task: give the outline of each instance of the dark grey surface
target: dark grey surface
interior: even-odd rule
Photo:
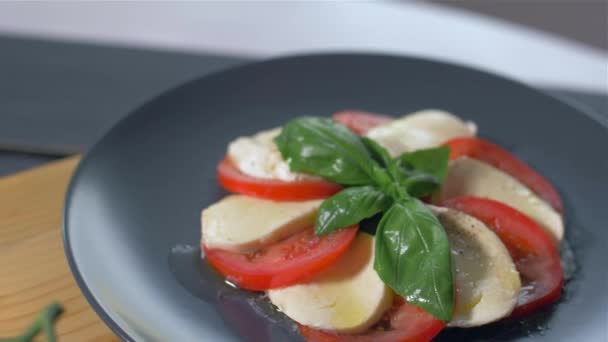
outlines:
[[[204,74],[237,64],[244,60],[225,56],[199,55],[82,44],[56,42],[0,36],[0,143],[21,143],[60,146],[75,146],[83,148],[92,144],[114,123],[149,98],[171,87]]]
[[[588,114],[599,122],[608,125],[608,95],[595,93],[586,93],[569,90],[545,89],[547,93],[584,110]]]
[[[128,340],[227,341],[254,337],[258,340],[279,341],[296,336],[284,320],[261,319],[249,305],[256,298],[243,292],[226,294],[226,286],[190,261],[198,255],[184,245],[197,245],[199,240],[199,211],[223,195],[215,180],[215,165],[224,154],[226,143],[236,136],[279,125],[291,117],[302,115],[325,115],[346,107],[396,114],[432,107],[449,110],[478,123],[481,135],[500,143],[536,168],[558,187],[564,198],[567,236],[576,254],[579,268],[561,304],[539,314],[542,326],[530,329],[517,323],[508,330],[501,326],[470,330],[456,337],[449,333],[441,335],[442,342],[455,340],[600,341],[605,339],[608,302],[605,266],[599,261],[608,258],[606,247],[608,214],[604,207],[607,184],[608,162],[603,158],[608,141],[608,129],[572,107],[520,84],[466,68],[413,59],[361,55],[357,56],[322,56],[285,59],[260,63],[214,75],[183,86],[153,100],[118,125],[90,151],[81,164],[71,185],[66,205],[64,234],[68,259],[77,280],[92,305],[117,333]],[[190,275],[203,292],[195,292],[183,283],[183,274]],[[192,252],[183,264],[170,258],[173,252]]]
[[[5,175],[48,162],[53,158],[31,154],[12,153],[6,144],[34,146],[64,150],[69,154],[75,150],[84,151],[96,141],[115,123],[143,102],[169,88],[201,75],[240,63],[245,60],[227,56],[199,55],[141,49],[123,48],[77,43],[70,43],[0,36],[0,176]]]
[[[542,89],[547,93],[586,111],[592,117],[598,121],[608,125],[608,96],[599,94],[586,93],[564,90]],[[52,157],[12,152],[0,152],[0,176],[6,175],[40,165],[56,159]],[[106,127],[110,127],[119,119],[111,115],[106,123],[94,128],[94,131],[89,135],[94,136],[100,136],[104,131]],[[38,112],[41,116],[45,115],[44,112]],[[69,135],[71,133],[66,130],[65,134]],[[78,148],[78,146],[70,146],[70,148]],[[84,150],[90,146],[85,144]]]
[[[54,160],[57,158],[50,157],[19,153],[11,152],[4,152],[0,151],[0,176],[7,175],[19,171],[23,170],[46,163]]]
[[[31,145],[70,150],[85,150],[116,122],[139,104],[161,92],[187,80],[233,65],[241,63],[246,59],[223,56],[199,55],[140,49],[131,49],[106,46],[47,41],[0,36],[0,119],[0,149],[6,143]],[[592,114],[599,119],[602,115],[608,123],[607,95],[578,93],[571,91],[547,90],[552,94],[575,102],[589,108]],[[47,162],[50,158],[0,152],[0,176]]]

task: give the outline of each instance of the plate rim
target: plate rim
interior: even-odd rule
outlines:
[[[124,116],[108,128],[82,156],[71,176],[65,195],[62,213],[62,238],[64,251],[70,271],[81,292],[89,304],[105,324],[123,341],[136,341],[118,323],[113,320],[96,298],[85,281],[78,267],[75,256],[72,250],[70,235],[69,213],[75,190],[85,168],[94,153],[105,139],[120,126],[124,125],[128,121],[133,120],[141,115],[142,109],[160,98],[171,94],[202,80],[219,76],[225,73],[239,72],[241,70],[273,63],[315,58],[350,58],[354,57],[391,59],[417,63],[432,63],[441,65],[487,76],[501,82],[506,82],[534,93],[538,96],[544,97],[579,114],[608,131],[608,120],[604,121],[592,114],[590,109],[575,101],[565,100],[540,89],[506,76],[481,68],[439,59],[408,55],[381,53],[357,52],[340,51],[339,52],[295,54],[286,55],[238,64],[234,66],[224,68],[207,74],[196,76],[191,79],[168,88],[148,98],[142,103],[133,108]]]

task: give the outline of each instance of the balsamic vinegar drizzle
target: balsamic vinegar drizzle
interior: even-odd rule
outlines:
[[[176,245],[170,251],[168,257],[169,268],[180,285],[192,295],[205,301],[215,307],[219,315],[225,322],[227,330],[234,332],[246,341],[305,341],[298,333],[295,324],[283,314],[277,311],[263,293],[242,290],[229,283],[206,262],[198,246],[184,245]]]

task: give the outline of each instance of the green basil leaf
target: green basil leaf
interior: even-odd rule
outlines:
[[[386,170],[388,171],[388,175],[385,170],[382,175],[377,175],[375,178],[379,186],[383,187],[387,186],[389,182],[393,182],[398,181],[401,173],[399,170],[399,166],[396,161],[392,158],[387,150],[382,146],[375,141],[366,137],[362,137],[361,139],[363,143],[370,153],[373,159]]]
[[[436,191],[444,181],[447,174],[450,149],[447,147],[436,147],[438,148],[425,149],[403,154],[397,158],[397,163],[400,167],[404,176],[401,181],[411,196],[418,197],[429,195]]]
[[[378,166],[358,136],[346,127],[328,118],[310,117],[301,117],[288,122],[283,128],[280,135],[275,138],[276,145],[292,171],[305,173],[319,176],[333,182],[345,185],[365,185],[374,183],[374,175]]]
[[[420,150],[412,152],[406,152],[398,157],[398,163],[407,171],[412,171],[414,170],[423,172],[435,176],[440,185],[444,181],[447,175],[450,151],[450,147],[439,147]]]
[[[392,202],[391,198],[375,188],[371,186],[356,187],[346,188],[323,202],[320,207],[315,226],[315,235],[323,235],[358,223],[364,219],[369,218],[380,212],[387,210],[390,206]]]
[[[389,153],[386,149],[375,141],[369,138],[365,137],[360,137],[363,143],[370,153],[372,158],[378,162],[383,167],[387,168],[395,164]]]
[[[407,201],[395,202],[382,218],[377,229],[375,244],[375,257],[374,268],[382,280],[397,293],[402,296],[410,303],[423,309],[442,321],[449,321],[452,316],[454,305],[453,281],[451,270],[450,250],[446,233],[437,218],[423,203],[416,199],[412,199]]]
[[[435,192],[439,188],[441,184],[437,178],[431,174],[415,170],[412,172],[405,172],[406,176],[404,181],[401,182],[405,187],[409,195],[415,197],[420,197],[429,195]]]

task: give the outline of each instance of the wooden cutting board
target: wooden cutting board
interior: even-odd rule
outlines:
[[[54,300],[60,302],[65,310],[56,323],[56,332],[59,342],[72,341],[120,341],[93,311],[77,286],[70,271],[64,254],[61,229],[64,197],[69,180],[79,160],[79,157],[72,157],[12,175],[0,178],[0,339],[20,335],[43,308]]]

